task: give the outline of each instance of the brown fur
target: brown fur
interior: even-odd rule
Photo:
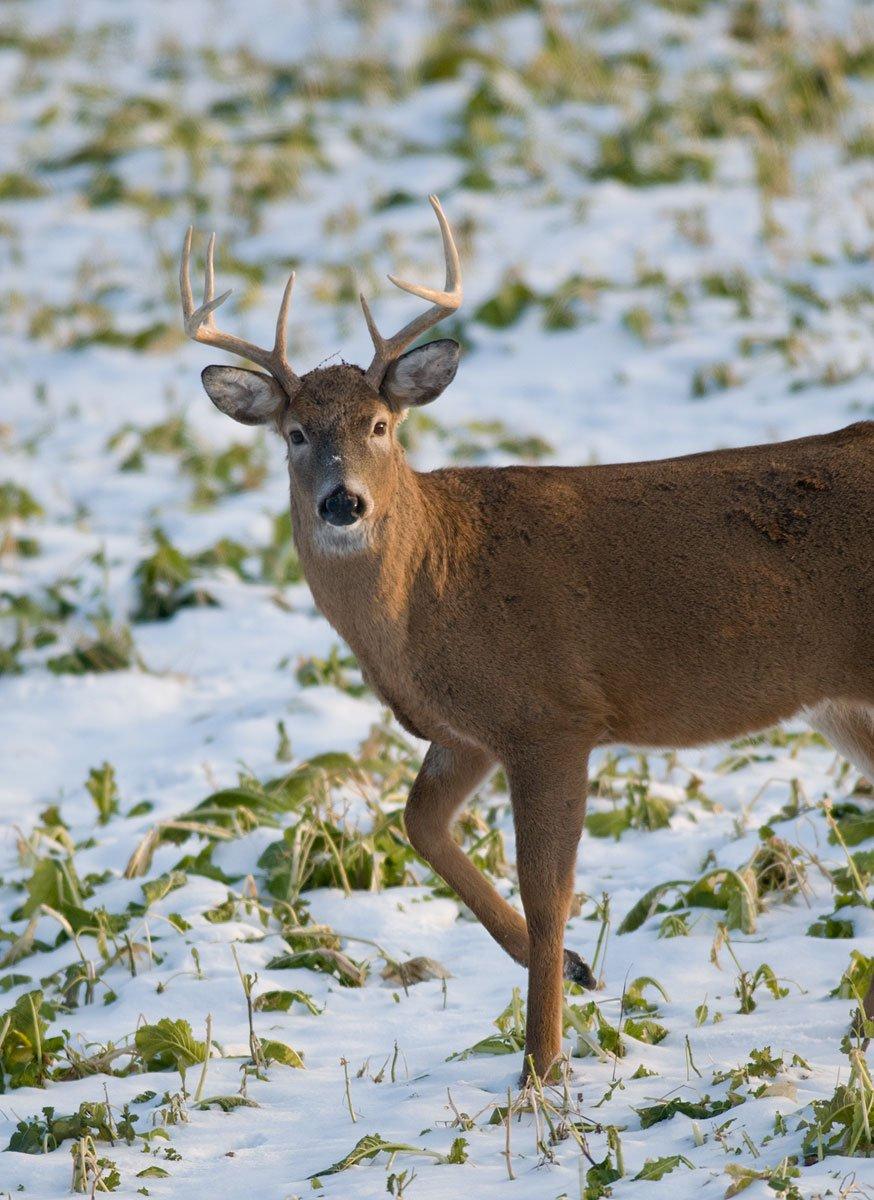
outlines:
[[[682,747],[741,736],[804,711],[866,770],[874,756],[874,598],[874,422],[860,423],[828,435],[656,461],[591,467],[450,468],[419,475],[408,466],[395,436],[400,413],[352,367],[334,367],[308,375],[276,421],[280,432],[305,431],[306,448],[289,447],[293,533],[315,602],[356,654],[368,682],[408,730],[432,743],[410,797],[406,819],[411,840],[513,957],[529,966],[527,1051],[539,1073],[549,1069],[560,1049],[564,930],[585,809],[587,760],[592,747],[615,742],[643,746]],[[524,921],[469,863],[449,834],[453,814],[497,762],[505,766],[511,790]],[[371,498],[369,514],[353,534],[325,531],[316,506],[325,486],[350,479]],[[370,433],[376,419],[390,426],[381,440]]]

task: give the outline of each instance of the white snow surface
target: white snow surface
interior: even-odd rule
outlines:
[[[523,116],[525,158],[497,164],[495,190],[466,188],[451,139],[456,112],[475,85],[464,73],[390,98],[284,98],[282,121],[312,120],[325,162],[305,165],[299,190],[267,201],[251,224],[235,209],[221,155],[203,159],[205,212],[186,207],[184,155],[144,139],[111,166],[127,186],[167,191],[165,208],[86,203],[87,166],[45,172],[42,197],[0,201],[0,478],[29,490],[44,512],[12,529],[39,542],[39,554],[0,556],[0,595],[25,596],[61,579],[79,579],[60,646],[22,651],[20,674],[0,675],[0,930],[18,937],[28,922],[13,918],[33,865],[21,845],[48,805],[58,804],[75,842],[78,874],[110,872],[93,899],[113,913],[142,898],[141,880],[123,878],[128,857],[156,821],[176,817],[243,772],[276,776],[277,721],[284,721],[296,759],[357,748],[383,713],[374,698],[296,681],[298,660],[328,654],[338,641],[301,582],[277,588],[217,568],[202,577],[218,604],[131,626],[144,669],[55,676],[45,661],[73,643],[99,608],[126,622],[134,605],[133,574],[158,526],[189,555],[229,536],[254,549],[265,544],[288,491],[282,446],[222,418],[199,389],[207,352],[174,339],[140,352],[122,345],[72,345],[80,315],[60,316],[53,338],[33,323],[39,308],[100,299],[121,332],[178,322],[173,275],[184,226],[215,227],[235,259],[264,265],[264,285],[249,292],[242,274],[229,279],[248,302],[226,319],[253,338],[270,328],[288,261],[299,268],[292,322],[293,359],[305,370],[331,355],[367,362],[369,339],[352,298],[334,299],[329,268],[351,265],[386,325],[406,319],[411,301],[379,283],[385,271],[434,273],[440,251],[425,193],[437,191],[464,241],[465,307],[473,314],[513,268],[536,293],[550,294],[573,273],[599,281],[576,328],[546,330],[537,304],[504,330],[474,322],[458,378],[432,411],[446,431],[498,420],[515,436],[545,438],[555,463],[632,460],[823,432],[872,413],[872,161],[843,156],[826,136],[807,138],[795,153],[793,190],[762,205],[745,144],[719,146],[714,177],[638,188],[587,176],[592,145],[623,118],[616,105],[570,100]],[[227,899],[226,885],[196,874],[130,925],[133,940],[151,939],[162,960],[132,977],[122,962],[104,974],[114,998],[60,1012],[51,1025],[84,1045],[125,1040],[144,1021],[186,1018],[199,1038],[209,1013],[218,1050],[209,1065],[207,1095],[235,1094],[249,1046],[245,1007],[231,945],[259,988],[303,988],[324,1011],[256,1014],[256,1031],[302,1051],[305,1070],[276,1065],[247,1088],[258,1108],[193,1110],[165,1144],[100,1147],[120,1167],[122,1196],[284,1200],[312,1194],[309,1177],[342,1158],[365,1133],[446,1153],[459,1135],[468,1141],[464,1164],[383,1155],[321,1180],[319,1194],[349,1200],[386,1195],[387,1175],[416,1171],[404,1194],[417,1200],[579,1197],[588,1163],[570,1137],[544,1162],[530,1111],[512,1125],[512,1181],[508,1176],[503,1126],[487,1120],[517,1081],[522,1054],[447,1059],[487,1035],[525,975],[454,900],[434,895],[421,868],[422,886],[308,893],[311,917],[338,930],[349,955],[372,966],[364,988],[347,988],[314,971],[266,969],[284,942],[254,916],[209,924],[202,913]],[[794,786],[807,804],[847,800],[857,777],[812,739],[754,745],[743,770],[726,770],[727,747],[648,757],[654,792],[679,802],[669,828],[582,840],[576,874],[583,910],[569,922],[566,943],[591,959],[600,925],[587,918],[606,892],[612,917],[598,1002],[615,1025],[625,980],[653,975],[670,996],[656,1014],[669,1033],[656,1047],[632,1041],[624,1059],[571,1058],[572,1089],[589,1121],[620,1127],[625,1175],[611,1187],[618,1198],[723,1196],[731,1162],[764,1168],[800,1151],[799,1120],[850,1071],[840,1047],[852,1006],[830,996],[854,949],[874,954],[874,917],[854,907],[854,939],[810,938],[808,926],[835,908],[832,883],[813,865],[804,894],[767,900],[754,934],[730,933],[742,969],[768,962],[789,992],[782,1000],[760,990],[754,1012],[738,1013],[735,966],[726,950],[710,958],[720,911],[692,909],[689,936],[659,938],[659,916],[619,936],[621,917],[654,884],[748,862],[763,823],[831,869],[846,865],[819,808],[783,815]],[[89,139],[76,110],[141,95],[172,103],[197,120],[240,85],[242,55],[283,66],[376,53],[398,67],[416,60],[443,20],[437,4],[377,5],[363,26],[346,3],[139,0],[135,6],[103,0],[9,0],[0,23],[38,38],[94,35],[95,49],[39,62],[40,86],[27,87],[29,59],[14,40],[0,48],[3,129],[0,174],[68,154]],[[211,450],[262,441],[268,469],[259,485],[199,508],[176,456],[147,452],[141,472],[121,469],[138,433],[179,412]],[[721,4],[693,19],[647,4],[591,39],[603,53],[647,46],[677,82],[734,62]],[[696,1123],[683,1114],[643,1130],[636,1109],[663,1099],[726,1094],[711,1078],[766,1046],[785,1057],[784,1089]],[[179,1091],[175,1073],[97,1075],[0,1096],[0,1149],[22,1119],[108,1097],[116,1109],[145,1091]],[[69,1143],[46,1155],[0,1154],[0,1193],[49,1200],[69,1193]],[[870,1162],[832,1156],[803,1168],[797,1186],[805,1197],[836,1195],[851,1174],[860,1194],[874,1194]],[[531,9],[483,26],[477,38],[511,66],[540,35]],[[78,955],[70,940],[7,968],[31,978],[0,995],[0,1011]],[[379,947],[392,957],[432,956],[452,975],[404,989],[382,981]],[[801,31],[852,28],[864,6],[823,1],[785,6]],[[84,779],[105,760],[116,769],[123,813],[97,827]],[[215,861],[236,878],[250,874],[275,831],[260,829],[217,850]],[[739,272],[749,278],[749,312],[699,287],[701,279]],[[694,398],[695,372],[730,362],[734,385]],[[234,139],[272,131],[279,118],[254,106],[232,130]],[[412,456],[424,470],[447,460],[448,440],[426,434]],[[646,1161],[675,1154],[688,1159],[659,1182],[633,1179]],[[156,878],[202,842],[160,848],[147,877]],[[188,56],[181,77],[155,66],[172,43]],[[642,339],[622,319],[640,305],[653,317]],[[376,199],[402,189],[418,202],[372,211]],[[36,938],[54,945],[58,925],[41,917]],[[505,798],[498,817],[512,859],[512,829]],[[606,1134],[588,1133],[593,1160],[605,1158]],[[139,1132],[149,1129],[157,1101],[139,1106]],[[689,303],[672,315],[664,297],[684,290]],[[230,82],[203,52],[235,62]],[[846,121],[871,103],[861,83]],[[693,775],[709,803],[685,798]],[[760,1180],[748,1189],[750,1200],[775,1194]],[[512,462],[514,454],[493,446],[486,461]],[[173,913],[191,925],[180,934],[163,919]],[[512,874],[498,885],[518,905]],[[138,817],[122,815],[143,800],[154,806]],[[349,1063],[351,1120],[341,1062]],[[168,1176],[137,1179],[153,1163]],[[824,299],[806,306],[802,284]]]

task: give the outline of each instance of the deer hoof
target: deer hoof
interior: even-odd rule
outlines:
[[[576,952],[565,949],[563,970],[564,978],[573,982],[584,988],[593,989],[597,988],[597,981],[590,967]]]

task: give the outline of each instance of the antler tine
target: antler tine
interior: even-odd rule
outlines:
[[[360,298],[365,318],[375,349],[374,357],[365,375],[373,386],[378,388],[390,363],[423,333],[457,310],[462,303],[463,293],[460,260],[450,227],[437,196],[432,194],[428,197],[439,223],[442,237],[446,268],[445,285],[442,291],[411,283],[389,274],[388,279],[400,289],[430,302],[431,308],[410,322],[390,338],[383,338],[377,328],[363,294]]]
[[[194,309],[194,300],[190,280],[189,265],[193,234],[193,226],[188,226],[184,240],[179,279],[183,313],[183,319],[187,329],[187,322]]]
[[[204,292],[204,304],[211,302],[214,298],[215,293],[214,288],[215,275],[214,266],[214,254],[216,238],[215,231],[210,236],[208,243],[205,265]]]
[[[277,319],[274,348],[274,352],[285,360],[287,349],[287,329],[293,289],[295,281],[295,272],[292,271],[286,284]]]
[[[280,307],[273,349],[267,349],[219,329],[216,325],[213,313],[231,294],[232,288],[215,298],[215,275],[214,264],[215,234],[210,236],[206,257],[204,287],[204,302],[196,309],[190,281],[190,258],[194,227],[189,227],[184,240],[180,271],[180,287],[184,328],[187,335],[195,341],[233,353],[267,369],[290,396],[300,387],[300,380],[287,361],[287,325],[294,279],[294,272],[288,280]]]
[[[446,268],[444,291],[429,288],[402,280],[391,274],[387,278],[398,288],[435,304],[454,309],[458,307],[462,298],[462,287],[459,255],[447,219],[437,196],[432,194],[429,199],[439,222],[442,237]]]

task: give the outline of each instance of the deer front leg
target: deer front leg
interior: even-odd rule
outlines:
[[[512,958],[525,965],[528,957],[528,937],[524,918],[499,895],[451,837],[451,821],[457,810],[494,767],[495,761],[486,752],[467,745],[448,747],[435,744],[430,746],[410,793],[405,812],[405,822],[409,839],[416,850],[472,910],[491,935]]]
[[[470,861],[451,836],[451,822],[457,810],[494,767],[496,761],[485,752],[468,745],[442,746],[435,743],[429,748],[414,784],[405,811],[405,823],[411,843],[418,852],[471,909],[491,935],[511,957],[524,966],[528,966],[529,950],[528,931],[522,915],[504,900]],[[596,982],[588,964],[575,951],[563,950],[563,976],[584,987],[593,988]]]
[[[529,937],[529,973],[524,1080],[531,1062],[540,1078],[548,1074],[559,1056],[561,1047],[563,991],[563,938],[572,895],[576,855],[586,808],[588,748],[559,744],[526,749],[508,768],[516,834],[518,877]]]

